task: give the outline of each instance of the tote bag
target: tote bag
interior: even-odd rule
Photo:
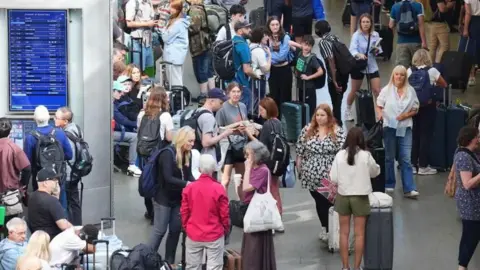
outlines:
[[[246,212],[243,222],[244,222],[244,233],[251,233],[272,230],[278,230],[283,228],[283,225],[280,214],[277,207],[277,202],[273,197],[270,191],[270,171],[268,175],[267,191],[263,194],[259,194],[256,190]]]

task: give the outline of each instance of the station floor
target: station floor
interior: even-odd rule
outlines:
[[[426,270],[450,270],[457,269],[457,258],[459,241],[461,233],[461,224],[457,214],[454,201],[444,196],[443,189],[446,178],[446,172],[431,176],[415,176],[420,196],[418,200],[403,199],[400,180],[397,176],[398,185],[394,198],[394,226],[395,230],[394,269],[405,270],[421,269]],[[341,266],[339,254],[332,254],[327,251],[326,245],[317,238],[320,228],[320,223],[316,215],[314,203],[308,192],[297,184],[294,189],[281,189],[284,210],[285,234],[275,234],[275,247],[278,270],[340,270]],[[138,179],[120,174],[114,174],[115,182],[115,215],[117,219],[117,234],[129,247],[149,240],[152,227],[143,216],[144,212],[143,198],[139,197],[137,190]],[[345,43],[349,43],[349,29],[341,24],[341,16],[344,0],[323,0],[327,18],[332,26],[332,32],[340,37]],[[454,92],[454,96],[471,104],[480,103],[479,86],[467,89],[466,93]],[[194,93],[197,88],[190,59],[187,59],[184,78],[187,87]],[[395,52],[390,62],[379,62],[383,86],[387,83],[395,57]],[[230,247],[240,251],[242,231],[236,227],[232,233]],[[480,251],[477,251],[468,269],[480,269]],[[251,10],[260,6],[263,0],[251,0],[247,7]],[[458,42],[458,34],[451,34],[451,48],[456,49]],[[232,186],[228,192],[232,199],[235,195]],[[181,250],[179,245],[176,260],[180,261]],[[159,250],[164,256],[164,242]]]

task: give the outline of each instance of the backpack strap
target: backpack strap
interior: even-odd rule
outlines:
[[[457,153],[460,152],[464,152],[468,154],[474,159],[477,164],[480,164],[480,161],[474,153],[468,149],[464,147],[459,147],[457,151]]]
[[[228,23],[223,26],[226,28],[226,34],[227,40],[231,40],[232,38],[231,30],[230,28],[230,24],[227,22]]]

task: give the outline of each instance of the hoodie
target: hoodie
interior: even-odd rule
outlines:
[[[4,238],[0,243],[0,269],[5,270],[15,270],[17,259],[23,254],[25,249],[27,245],[27,242],[18,243],[14,242],[7,238]]]
[[[126,116],[120,112],[119,107],[121,100],[114,100],[113,104],[114,106],[113,114],[115,122],[115,131],[122,131],[122,126],[124,127],[126,132],[132,132],[136,129],[137,125],[136,121],[131,120]]]
[[[163,59],[164,61],[173,63],[175,65],[183,65],[189,48],[188,30],[190,23],[189,17],[184,17],[178,19],[168,28],[162,31],[162,39],[164,42],[164,46]]]

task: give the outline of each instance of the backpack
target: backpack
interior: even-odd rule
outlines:
[[[285,137],[281,132],[275,130],[275,125],[270,122],[270,124],[272,127],[272,133],[270,134],[271,140],[270,157],[268,163],[267,161],[267,166],[270,170],[273,176],[280,176],[285,173],[290,162],[290,147]]]
[[[148,157],[152,152],[155,148],[160,147],[161,137],[160,131],[161,123],[159,118],[163,112],[158,115],[153,118],[155,119],[150,119],[149,116],[145,115],[142,117],[139,129],[137,135],[137,154],[143,157]]]
[[[126,117],[131,121],[137,121],[137,118],[139,113],[141,109],[139,105],[132,100],[131,98],[127,97],[124,98],[118,105],[118,109],[120,113]]]
[[[411,67],[412,72],[408,79],[410,85],[415,89],[419,102],[421,106],[426,105],[432,99],[433,95],[433,90],[434,86],[430,83],[430,77],[428,72],[429,68],[425,68],[419,69],[415,67]]]
[[[234,64],[233,56],[234,50],[234,45],[240,42],[236,41],[233,41],[231,35],[231,31],[229,25],[225,25],[228,39],[214,42],[212,50],[213,60],[213,68],[216,73],[222,80],[226,81],[230,81],[234,79],[236,74],[236,70]]]
[[[400,8],[400,18],[398,22],[398,32],[399,34],[408,35],[414,35],[419,33],[419,31],[418,20],[417,15],[413,7],[411,2],[409,0],[407,1],[403,1]]]
[[[191,23],[189,27],[189,44],[190,52],[193,57],[197,56],[208,50],[210,46],[210,32],[207,13],[203,5],[191,5],[188,11],[188,15],[191,19]]]
[[[315,79],[314,78],[315,88],[318,89],[324,87],[325,83],[326,74],[326,70],[325,65],[324,66],[322,59],[321,61],[315,53],[310,53],[312,54],[308,57],[307,57],[306,61],[298,61],[301,60],[298,53],[295,57],[295,70],[301,73],[302,74],[306,73],[308,67],[313,58],[315,57],[320,65],[324,72],[323,75]],[[301,54],[301,50],[299,53]]]
[[[204,6],[207,14],[208,28],[209,26],[210,33],[212,36],[217,34],[221,27],[226,26],[228,25],[229,17],[229,13],[227,9],[221,6],[213,4],[205,4]]]
[[[165,151],[170,151],[173,156],[176,156],[171,146],[166,146],[166,147],[154,150],[149,157],[147,162],[142,171],[139,181],[138,190],[141,197],[148,198],[154,198],[160,185],[159,186],[158,179],[158,175],[157,160],[160,154]]]
[[[198,125],[198,121],[199,117],[205,113],[211,113],[210,111],[206,110],[196,110],[196,111],[192,113],[191,117],[184,119],[182,126],[188,126],[192,128],[195,132],[195,140],[193,148],[194,149],[198,150],[200,153],[203,148],[202,141],[202,132]]]
[[[130,270],[153,269],[164,269],[169,270],[172,268],[161,268],[166,266],[164,261],[163,263],[161,256],[150,247],[144,244],[139,244],[132,249],[126,250],[121,249],[116,251],[112,253],[110,261],[110,265],[112,270]]]
[[[36,167],[39,169],[54,166],[54,169],[58,172],[64,172],[64,152],[62,147],[60,143],[55,136],[56,129],[54,127],[49,134],[45,135],[41,134],[39,131],[35,130],[30,133],[37,139],[35,154]]]
[[[343,43],[338,40],[334,40],[332,43],[332,50],[336,67],[339,73],[343,75],[347,75],[350,74],[353,69],[356,65],[356,60],[349,50],[347,46]]]
[[[126,6],[129,1],[130,0],[118,0],[118,26],[122,29],[124,33],[130,34],[132,29],[127,26],[126,21]],[[140,9],[140,0],[135,0],[135,16],[137,15]]]
[[[85,139],[81,135],[80,126],[76,125],[77,131],[78,129],[79,134],[78,136],[71,132],[67,131],[65,132],[68,139],[73,142],[75,149],[75,162],[71,165],[67,160],[67,164],[71,167],[71,180],[79,180],[83,177],[87,176],[91,172],[93,165],[93,158],[89,151],[89,147],[88,143],[83,140]]]

